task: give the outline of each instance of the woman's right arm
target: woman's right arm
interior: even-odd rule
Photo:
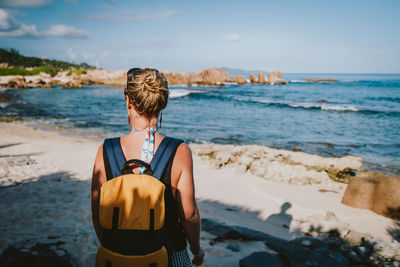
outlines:
[[[181,171],[178,179],[176,197],[179,204],[180,202],[180,211],[183,227],[192,252],[195,256],[192,262],[193,264],[198,265],[202,264],[204,256],[204,252],[200,246],[200,214],[196,203],[193,176],[193,166],[192,155],[190,149],[187,145],[183,144],[178,147],[178,149],[175,158],[179,165]]]
[[[103,145],[101,145],[98,150],[95,161],[93,170],[91,190],[92,192],[92,199],[91,203],[92,209],[92,218],[94,229],[99,240],[102,244],[103,229],[100,224],[99,217],[99,213],[100,191],[101,187],[106,181],[106,177],[103,156]]]

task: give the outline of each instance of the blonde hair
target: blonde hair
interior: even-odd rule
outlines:
[[[149,118],[153,116],[158,116],[161,111],[167,106],[168,98],[169,94],[168,83],[163,74],[155,69],[146,68],[144,69],[140,69],[135,71],[132,75],[128,76],[127,82],[127,86],[124,91],[125,95],[128,97],[129,101],[135,108],[136,112]]]

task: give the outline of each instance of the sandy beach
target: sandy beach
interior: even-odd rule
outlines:
[[[193,163],[194,197],[192,183],[182,180],[177,185],[187,223],[183,222],[194,252],[198,251],[198,209],[200,214],[200,245],[205,250],[204,267],[367,267],[400,267],[400,33],[400,1],[263,1],[196,1],[139,1],[115,0],[89,1],[69,0],[0,0],[0,267],[89,267],[101,262],[106,267],[152,259],[147,265],[153,266],[161,240],[168,250],[170,265],[188,265],[185,252],[166,243],[183,234],[177,232],[175,214],[171,214],[167,198],[144,195],[148,190],[136,187],[141,181],[124,180],[117,196],[98,186],[102,178],[96,167],[92,175],[96,155],[105,139],[128,135],[122,142],[124,155],[149,161],[160,134],[182,140],[190,147]],[[185,149],[178,152],[171,183],[175,185],[175,171],[187,179],[191,162]],[[114,253],[142,258],[103,258],[96,255],[101,242]],[[98,218],[111,222],[113,228],[98,239],[92,223],[93,218],[98,231]],[[198,265],[202,260],[202,253],[193,256],[187,243],[188,256]],[[175,261],[172,251],[185,257]],[[157,222],[164,220],[165,232]],[[96,203],[101,196],[100,210]],[[161,203],[159,208],[150,203]]]
[[[90,266],[94,264],[98,243],[91,223],[90,200],[90,188],[92,165],[98,147],[103,140],[68,134],[56,130],[48,131],[19,123],[0,123],[0,130],[0,218],[0,254],[9,246],[27,249],[37,243],[53,244],[51,248],[61,257],[68,254],[73,265],[82,266]],[[213,160],[205,158],[201,151],[210,149],[209,145],[192,145],[196,191],[196,195],[202,218],[227,224],[245,227],[287,240],[302,236],[306,225],[311,223],[309,217],[322,218],[329,212],[333,212],[339,221],[350,229],[384,241],[398,245],[388,231],[396,227],[396,221],[376,214],[371,211],[352,208],[340,203],[346,186],[335,182],[304,185],[285,183],[264,179],[248,172],[240,172],[235,164],[218,169],[213,166]],[[203,266],[237,266],[240,259],[256,251],[272,251],[260,241],[233,241],[241,250],[236,252],[226,248],[231,242],[227,240],[214,243],[210,241],[216,236],[202,230],[201,243],[207,252]],[[316,162],[319,158],[323,165],[324,158],[299,152],[282,151],[281,153],[292,154],[299,153],[306,162],[310,156]],[[226,145],[225,150],[231,154],[233,148]],[[285,165],[281,165],[281,172],[285,172]]]

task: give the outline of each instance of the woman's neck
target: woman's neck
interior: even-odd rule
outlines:
[[[132,121],[132,130],[136,129],[137,130],[146,129],[144,128],[150,127],[154,129],[157,129],[157,123],[158,119],[155,116],[151,118],[150,119],[143,116],[141,116],[134,118]]]

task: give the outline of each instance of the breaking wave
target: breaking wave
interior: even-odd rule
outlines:
[[[337,111],[349,111],[356,112],[360,110],[355,107],[356,106],[350,105],[333,105],[325,104],[305,103],[300,103],[298,104],[290,104],[288,105],[295,108],[314,109],[328,110]]]
[[[250,98],[236,98],[235,100],[243,102],[258,104],[262,104],[273,107],[288,108],[311,110],[336,111],[334,112],[359,112],[365,114],[376,114],[381,113],[391,115],[400,115],[400,110],[380,110],[360,109],[353,105],[349,104],[334,104],[326,103],[304,102],[299,102],[281,101]]]
[[[191,95],[191,91],[190,90],[182,89],[173,89],[169,91],[171,92],[170,93],[169,98],[177,98],[189,95],[190,93]]]

